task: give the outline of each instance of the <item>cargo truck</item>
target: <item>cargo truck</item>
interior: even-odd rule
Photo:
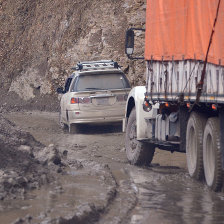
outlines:
[[[125,145],[127,157],[130,163],[137,165],[149,165],[153,158],[155,148],[186,153],[188,171],[191,177],[200,180],[204,179],[209,187],[215,191],[221,191],[223,183],[224,163],[224,0],[147,0],[146,14],[144,56],[146,67],[146,86],[137,86],[132,89],[127,100],[125,117],[123,127],[126,132],[125,139]],[[135,31],[143,29],[129,28],[126,33],[126,53],[130,59],[143,59],[135,56],[134,47],[137,36]]]

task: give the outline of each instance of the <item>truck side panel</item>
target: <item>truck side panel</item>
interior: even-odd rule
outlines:
[[[194,102],[196,98],[197,90],[196,86],[200,80],[201,75],[204,64],[202,62],[194,60],[185,60],[181,61],[171,61],[167,62],[161,61],[147,61],[147,91],[153,100],[166,101],[177,101],[181,100]],[[208,63],[206,68],[206,74],[203,89],[202,95],[200,99],[201,102],[224,103],[224,66]]]

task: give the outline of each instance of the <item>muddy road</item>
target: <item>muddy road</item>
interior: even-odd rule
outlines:
[[[28,192],[23,199],[4,200],[0,202],[0,223],[91,223],[129,223],[133,224],[142,223],[161,223],[166,224],[191,223],[224,223],[224,193],[215,193],[208,190],[204,183],[198,182],[190,178],[186,171],[185,154],[171,153],[157,150],[151,167],[136,167],[129,164],[126,158],[124,147],[124,135],[121,131],[121,125],[107,126],[83,126],[79,134],[73,135],[61,129],[58,124],[58,114],[47,112],[15,112],[3,115],[22,129],[31,133],[36,140],[47,146],[55,146],[65,157],[64,162],[65,168],[55,173],[55,180],[35,190]]]

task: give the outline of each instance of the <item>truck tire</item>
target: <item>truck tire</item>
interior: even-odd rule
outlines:
[[[187,165],[188,171],[190,176],[198,180],[202,179],[204,175],[203,166],[203,135],[204,129],[206,122],[206,118],[201,114],[197,114],[199,113],[192,112],[189,119],[187,124],[186,139],[186,151]]]
[[[221,160],[220,138],[220,128],[219,119],[217,118],[209,118],[206,124],[204,132],[203,143],[203,159],[205,178],[208,187],[215,191],[220,191],[222,187],[223,181],[222,161]]]
[[[72,134],[78,134],[79,132],[79,128],[78,124],[70,124],[69,127],[69,133]]]
[[[146,143],[141,142],[137,140],[136,125],[136,112],[135,108],[133,108],[129,117],[126,131],[125,142],[126,154],[128,159],[131,164],[136,165],[150,165],[154,155],[155,149],[154,145]]]

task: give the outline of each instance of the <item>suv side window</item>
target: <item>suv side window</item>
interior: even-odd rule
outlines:
[[[79,78],[79,76],[77,76],[76,78],[75,76],[73,83],[71,87],[71,92],[76,92],[75,88],[76,89],[77,82]]]
[[[65,83],[64,93],[68,92],[69,89],[72,81],[72,78],[68,78]]]

